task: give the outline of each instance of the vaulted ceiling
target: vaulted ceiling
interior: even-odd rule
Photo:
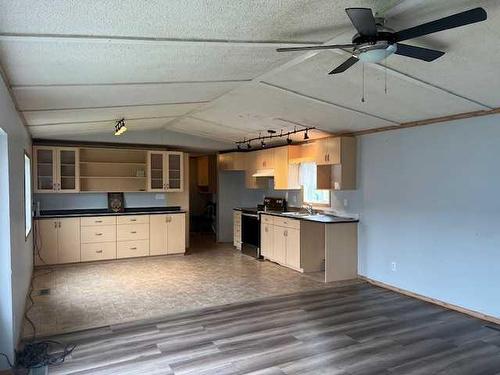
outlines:
[[[372,1],[294,0],[281,1],[227,0],[144,1],[124,0],[0,0],[0,61],[19,110],[34,138],[85,140],[109,140],[116,120],[125,117],[129,130],[119,141],[154,143],[180,142],[182,146],[215,149],[230,148],[236,140],[255,135],[268,129],[285,130],[302,126],[314,126],[325,132],[358,131],[465,112],[500,107],[499,73],[500,49],[496,48],[500,31],[500,3],[495,1],[376,0]],[[388,26],[398,30],[481,5],[488,11],[488,21],[412,40],[413,44],[442,50],[447,53],[435,62],[429,63],[394,55],[387,60],[387,67],[365,63],[365,102],[361,102],[362,63],[341,74],[332,76],[326,74],[350,55],[343,51],[277,53],[274,49],[283,46],[350,42],[354,31],[343,9],[354,6],[368,7],[386,17]]]

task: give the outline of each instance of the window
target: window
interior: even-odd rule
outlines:
[[[316,173],[316,164],[311,162],[312,163],[301,163],[300,168],[300,174],[301,184],[303,187],[303,202],[308,203],[314,205],[330,205],[330,190],[320,190],[316,189],[317,178]]]
[[[32,195],[31,172],[31,160],[29,155],[26,152],[24,155],[24,192],[25,214],[25,237],[27,238],[32,228]]]

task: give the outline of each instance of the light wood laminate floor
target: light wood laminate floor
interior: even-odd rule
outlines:
[[[258,374],[262,375],[289,374],[340,374],[344,375],[379,374],[429,375],[433,374],[474,375],[500,374],[500,332],[486,327],[484,322],[431,304],[363,283],[355,285],[297,293],[285,296],[271,297],[252,302],[226,305],[176,314],[159,319],[112,326],[54,337],[54,339],[77,344],[77,348],[64,364],[50,369],[50,374],[197,374]]]

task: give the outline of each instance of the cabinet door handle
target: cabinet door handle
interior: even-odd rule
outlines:
[[[103,235],[103,233],[97,233],[94,235],[99,236]]]
[[[57,221],[55,221],[54,224],[54,228],[57,228]]]
[[[101,254],[99,253],[103,253],[103,250],[97,250],[96,253]]]
[[[61,228],[61,222],[59,220],[58,225],[58,227]]]
[[[284,231],[284,235],[286,238],[288,234],[286,230]]]

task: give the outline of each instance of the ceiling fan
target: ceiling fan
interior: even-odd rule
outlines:
[[[483,21],[487,19],[487,13],[483,8],[479,7],[459,13],[396,32],[384,25],[384,19],[374,17],[371,8],[346,8],[345,11],[358,33],[353,36],[351,44],[329,45],[298,47],[278,48],[278,52],[298,51],[332,49],[352,49],[352,56],[328,74],[335,74],[342,73],[359,61],[376,63],[381,61],[392,54],[396,54],[429,62],[442,56],[445,52],[404,44],[400,42],[441,31],[463,26],[474,23]]]

